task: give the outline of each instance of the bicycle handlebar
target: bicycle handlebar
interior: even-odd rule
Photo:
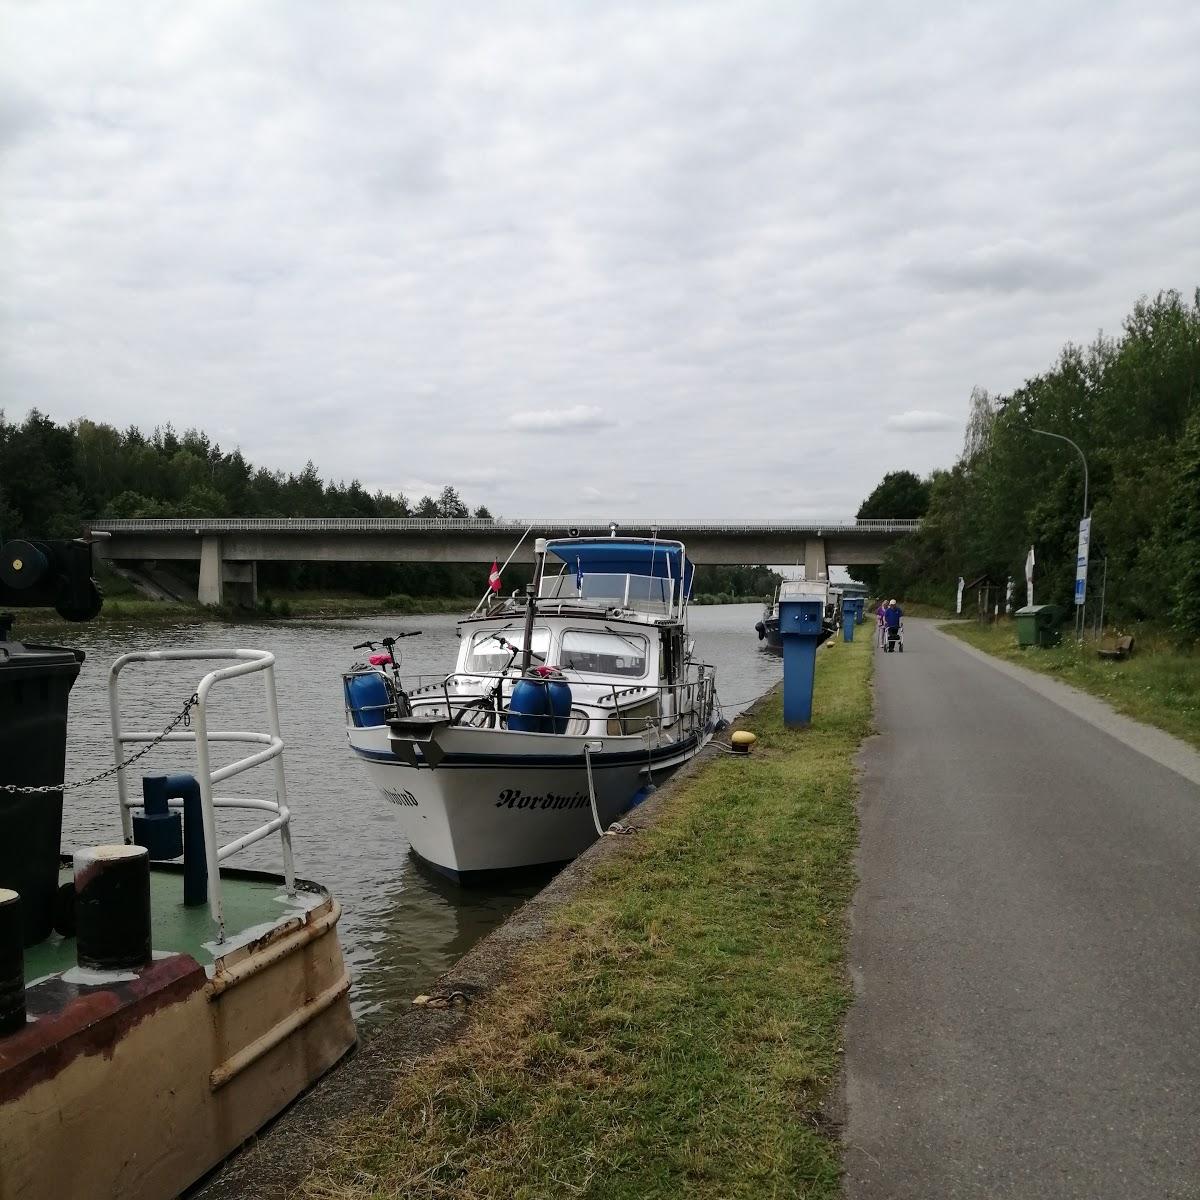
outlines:
[[[398,633],[392,636],[383,638],[378,642],[372,641],[368,641],[352,646],[352,649],[375,649],[377,645],[388,646],[398,640],[408,637],[421,636],[423,631],[408,631]]]

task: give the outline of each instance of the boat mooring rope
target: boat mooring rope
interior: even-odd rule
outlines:
[[[601,837],[605,836],[605,832],[599,822],[598,813],[591,762],[591,746],[585,742],[584,752],[586,771],[592,815],[597,834]]]

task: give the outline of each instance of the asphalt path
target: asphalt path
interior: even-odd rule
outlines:
[[[856,992],[846,1034],[846,1191],[850,1200],[941,1200],[945,1198],[1200,1198],[1200,794],[1195,755],[1176,744],[1173,758],[1129,721],[1122,732],[1065,689],[1053,696],[1021,668],[1003,668],[921,622],[907,622],[905,654],[876,654],[877,735],[864,746],[859,874],[849,955]]]

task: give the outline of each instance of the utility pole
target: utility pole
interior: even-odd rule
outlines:
[[[1088,469],[1086,457],[1080,447],[1071,439],[1063,435],[1030,427],[1031,432],[1065,442],[1074,448],[1080,458],[1083,468],[1083,503],[1080,530],[1082,535],[1084,524],[1089,519],[1088,498]],[[1076,617],[1075,622],[1078,639],[1082,641],[1085,617],[1086,599],[1086,559],[1084,563],[1084,593],[1081,599],[1076,601]],[[1088,528],[1088,542],[1090,551],[1090,522]],[[1079,565],[1077,561],[1077,582]]]

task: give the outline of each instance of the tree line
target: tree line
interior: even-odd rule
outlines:
[[[1151,619],[1170,624],[1187,642],[1200,638],[1200,291],[1188,302],[1173,290],[1137,302],[1118,336],[1099,336],[1086,348],[1068,343],[1052,366],[1007,395],[994,396],[978,387],[972,393],[963,451],[956,465],[919,480],[912,472],[891,472],[862,504],[857,516],[924,517],[921,531],[894,545],[878,569],[858,569],[856,574],[882,592],[945,605],[959,578],[1016,579],[1018,603],[1024,603],[1024,564],[1031,545],[1035,552],[1035,600],[1072,608],[1078,527],[1083,507],[1083,465],[1071,446],[1034,430],[1067,436],[1079,446],[1087,461],[1091,538],[1089,606],[1097,601],[1104,576],[1106,613],[1117,623]]]
[[[20,422],[9,421],[0,409],[0,540],[16,537],[75,537],[94,518],[353,517],[492,518],[486,505],[470,508],[453,485],[413,503],[404,494],[366,490],[358,480],[325,482],[311,460],[296,474],[253,466],[238,449],[226,452],[199,429],[177,433],[170,424],[147,433],[134,426],[122,430],[84,418],[62,426],[35,408]],[[373,596],[479,596],[487,583],[487,564],[378,564],[262,563],[259,569],[260,590],[348,591]],[[755,598],[772,590],[776,577],[763,567],[706,567],[699,570],[693,591],[728,599]],[[527,565],[513,564],[505,574],[504,590],[524,586],[531,574]]]
[[[470,509],[452,485],[412,503],[404,494],[366,490],[358,480],[325,482],[311,460],[296,474],[251,465],[237,448],[226,452],[199,429],[177,433],[170,424],[147,433],[134,426],[122,430],[84,418],[63,426],[34,408],[21,422],[10,421],[0,409],[0,537],[74,537],[92,518],[351,517],[492,517],[485,505]],[[464,596],[482,592],[487,576],[470,564],[261,564],[260,588],[354,591],[369,595]]]

